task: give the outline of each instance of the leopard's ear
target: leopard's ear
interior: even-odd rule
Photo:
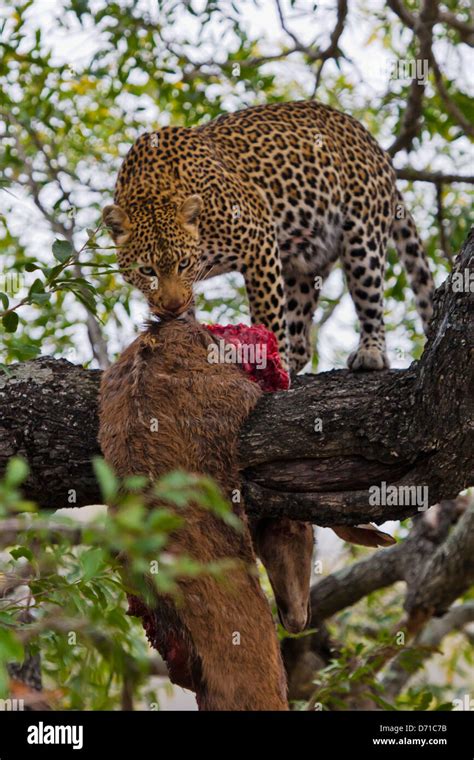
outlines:
[[[202,212],[203,202],[201,196],[196,194],[187,197],[182,204],[178,212],[178,216],[181,222],[186,225],[196,225]]]
[[[124,210],[117,205],[109,205],[104,208],[102,214],[103,220],[108,229],[109,229],[114,240],[118,244],[124,244],[128,239],[130,235],[131,229],[130,219]]]

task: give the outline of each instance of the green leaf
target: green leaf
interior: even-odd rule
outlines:
[[[87,582],[95,576],[102,567],[104,560],[104,551],[99,547],[95,548],[92,548],[82,553],[79,560],[83,572],[82,577],[83,582]]]
[[[7,487],[14,488],[20,485],[26,478],[28,476],[29,468],[28,464],[22,459],[18,457],[13,457],[8,462],[5,474],[5,483]]]
[[[143,527],[144,507],[139,504],[132,504],[124,507],[122,506],[116,517],[117,524],[126,529],[132,531],[141,531]]]
[[[40,347],[36,345],[26,344],[20,344],[15,346],[16,356],[17,360],[22,361],[31,359],[35,358],[39,355],[41,351]]]
[[[51,293],[43,292],[45,293],[35,293],[30,296],[30,302],[35,304],[42,305],[47,302],[51,299]]]
[[[45,292],[44,286],[44,282],[40,278],[36,278],[29,290],[28,296],[31,303],[35,303],[41,305],[50,300],[51,296],[51,293]]]
[[[22,644],[15,637],[14,632],[0,627],[0,660],[7,661],[17,661],[22,660],[24,656],[24,652]]]
[[[48,283],[53,282],[59,274],[63,272],[64,268],[63,264],[58,264],[58,265],[48,268],[47,267],[43,268],[43,274],[47,277]]]
[[[30,549],[24,546],[19,546],[9,551],[10,555],[16,560],[23,557],[29,561],[33,561],[33,554]]]
[[[419,703],[417,707],[418,711],[426,711],[431,703],[433,699],[433,694],[428,691],[426,691],[421,694]]]
[[[133,491],[139,491],[143,489],[149,482],[149,477],[142,475],[135,475],[124,478],[123,483],[126,490]]]
[[[12,311],[4,315],[2,319],[2,323],[6,331],[10,333],[14,333],[18,327],[19,319],[18,314]]]
[[[396,707],[378,695],[373,693],[367,693],[367,696],[378,706],[383,709],[388,711],[392,711],[396,710]]]
[[[5,664],[0,661],[0,698],[4,699],[8,698],[9,692],[9,675],[6,666],[6,662]]]
[[[62,263],[66,261],[71,258],[74,252],[72,245],[68,241],[56,239],[53,244],[52,248],[53,254],[56,259]]]
[[[36,278],[30,287],[29,292],[29,294],[44,293],[44,285],[43,281],[39,278]]]
[[[184,522],[182,518],[170,511],[165,509],[156,509],[150,514],[149,521],[149,525],[153,532],[161,532],[168,533],[180,527]]]
[[[113,501],[117,495],[119,484],[119,482],[113,471],[105,461],[98,457],[93,458],[93,468],[103,496],[106,501]]]
[[[15,626],[17,625],[17,621],[15,615],[11,614],[12,613],[2,612],[0,610],[0,623],[7,625]]]

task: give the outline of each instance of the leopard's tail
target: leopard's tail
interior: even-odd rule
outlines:
[[[429,266],[428,261],[413,218],[407,208],[401,195],[397,190],[395,213],[392,228],[392,237],[401,260],[407,272],[415,296],[416,308],[423,322],[424,331],[427,332],[428,325],[432,316],[433,306],[434,281]]]

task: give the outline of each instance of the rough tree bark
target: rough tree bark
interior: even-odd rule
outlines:
[[[355,374],[342,370],[298,378],[290,391],[264,396],[240,434],[240,459],[247,510],[260,516],[283,514],[325,525],[407,518],[419,510],[415,503],[387,506],[369,503],[369,487],[384,482],[398,486],[429,487],[429,504],[454,497],[464,488],[474,484],[474,371],[474,323],[473,316],[474,238],[472,232],[457,260],[452,274],[436,292],[435,313],[423,357],[407,369]],[[24,491],[44,507],[84,506],[101,500],[90,466],[91,457],[100,453],[97,441],[97,394],[101,372],[75,366],[64,360],[46,357],[15,365],[0,377],[0,474],[11,455],[24,455],[32,471]]]

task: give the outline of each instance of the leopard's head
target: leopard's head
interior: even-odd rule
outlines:
[[[108,205],[103,210],[103,218],[117,247],[117,255],[120,267],[126,280],[141,290],[147,299],[152,313],[162,317],[178,316],[188,309],[193,299],[193,284],[200,275],[199,234],[199,220],[202,208],[202,198],[198,195],[191,195],[179,202],[146,200],[132,204],[126,210],[118,205]]]

